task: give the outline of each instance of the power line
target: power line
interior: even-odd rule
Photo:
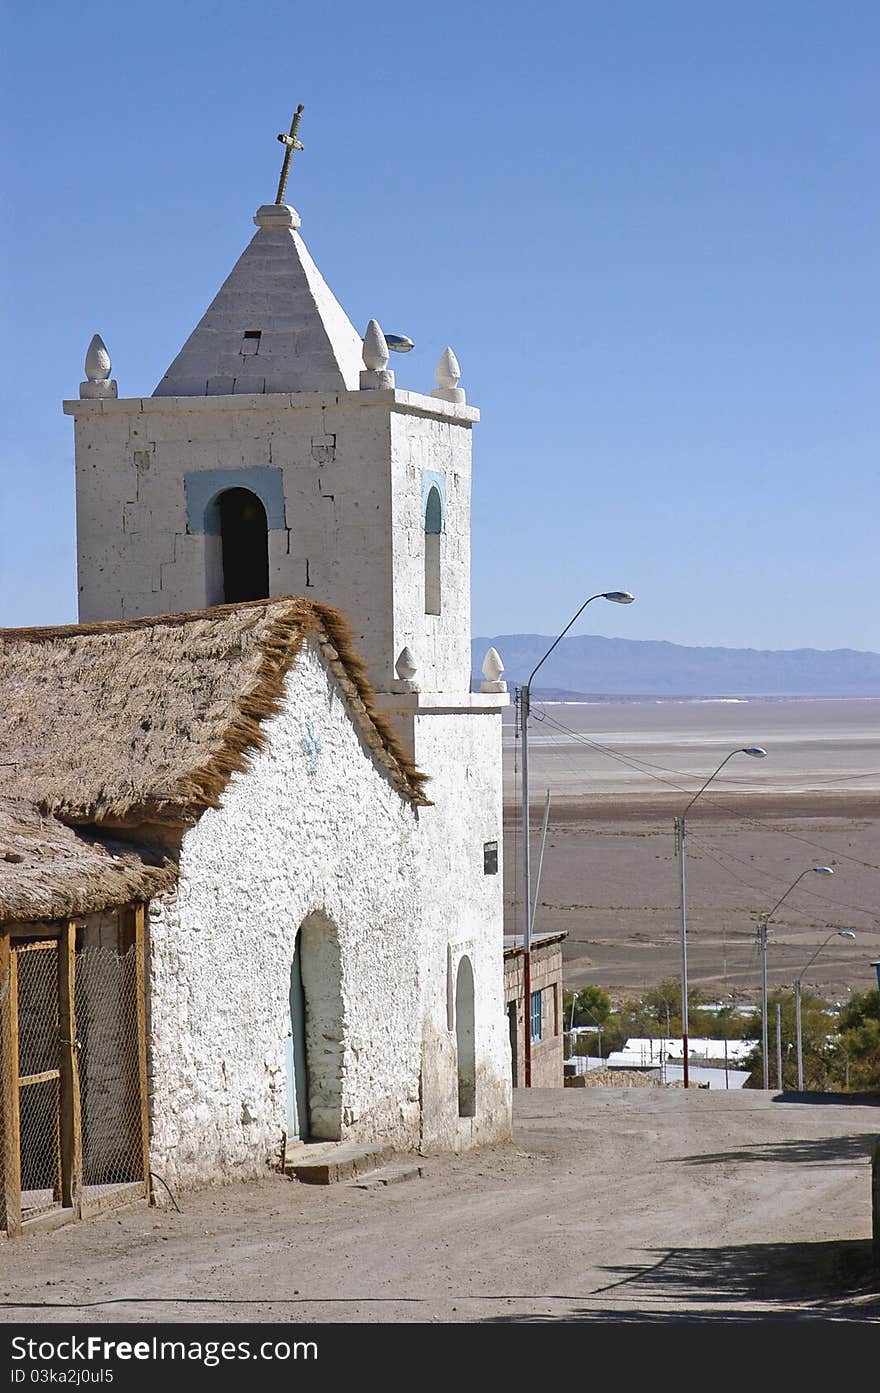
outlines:
[[[809,889],[805,884],[798,887],[798,893],[806,894],[818,900],[824,904],[866,915],[877,920],[879,911],[849,904],[836,900],[832,900],[827,897]],[[726,856],[753,871],[780,885],[784,883],[784,879],[774,872],[768,871],[761,866],[746,862],[739,856],[725,849],[716,853],[720,856]],[[706,854],[710,854],[705,844],[691,832],[688,832],[689,839],[695,842]]]
[[[733,816],[754,826],[768,828],[781,835],[800,842],[833,857],[849,860],[865,868],[880,871],[880,865],[867,862],[848,853],[824,846],[766,820],[753,817],[733,808],[715,798],[714,805],[729,813]]]
[[[651,769],[665,769],[665,767],[641,761],[636,757],[626,756],[583,735],[544,713],[539,719],[550,722],[575,740],[639,771],[658,782],[687,794],[692,790],[651,773]],[[713,806],[723,809],[736,818],[759,827],[768,827],[782,835],[801,842],[828,855],[851,861],[865,868],[880,872],[880,864],[871,863],[845,852],[831,849],[770,822],[744,814],[741,810],[734,809],[713,796]],[[664,772],[677,773],[685,777],[696,777],[677,770],[667,770]],[[778,786],[783,791],[792,791],[789,786]],[[750,786],[760,790],[762,786]],[[804,792],[810,790],[794,790]]]

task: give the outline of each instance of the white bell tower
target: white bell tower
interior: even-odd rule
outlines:
[[[455,991],[465,957],[472,972],[483,1089],[495,1089],[494,1116],[510,1088],[502,994],[502,875],[495,849],[501,847],[501,709],[508,700],[500,672],[471,692],[470,613],[471,431],[480,414],[467,403],[456,356],[449,347],[440,354],[434,388],[424,393],[397,389],[384,333],[375,319],[360,336],[325,282],[299,234],[300,214],[282,200],[291,153],[301,147],[292,126],[276,203],[260,206],[254,218],[257,231],[151,396],[119,397],[106,345],[93,338],[79,399],[63,403],[75,422],[79,608],[81,622],[175,613],[268,596],[299,594],[339,608],[350,618],[374,688],[429,781],[433,806],[420,811],[422,932],[435,989],[424,1002],[425,1088],[449,1093],[448,1071],[457,1068]],[[467,1118],[449,1118],[447,1135],[423,1139],[449,1145],[467,1129],[479,1140],[481,1107]]]
[[[151,397],[119,397],[104,343],[94,336],[78,401],[65,402],[76,431],[79,609],[82,622],[169,613],[269,595],[302,594],[336,605],[351,617],[378,691],[400,690],[396,664],[404,647],[414,656],[418,687],[425,693],[470,690],[470,501],[471,429],[480,414],[466,404],[453,351],[441,354],[435,390],[425,394],[397,390],[384,334],[374,319],[361,340],[317,269],[299,235],[300,216],[290,206],[264,205],[254,218],[258,231]]]

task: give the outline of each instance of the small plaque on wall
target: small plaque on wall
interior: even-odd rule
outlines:
[[[498,874],[498,841],[491,841],[484,844],[484,874]]]

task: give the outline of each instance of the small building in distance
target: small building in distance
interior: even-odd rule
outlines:
[[[528,1004],[528,1019],[531,1032],[532,1087],[563,1087],[563,975],[562,943],[567,933],[533,934],[531,956],[531,998]],[[504,941],[504,988],[511,1049],[512,1078],[514,1087],[524,1085],[526,1006],[524,995],[523,948],[520,936],[506,935]]]
[[[754,1042],[747,1040],[719,1040],[692,1036],[689,1040],[689,1081],[692,1087],[727,1088],[743,1088],[750,1072],[735,1068],[754,1050]],[[683,1044],[681,1038],[653,1038],[629,1037],[622,1050],[610,1052],[605,1062],[607,1069],[652,1072],[664,1085],[683,1082]]]
[[[681,1037],[631,1037],[626,1040],[623,1050],[611,1052],[607,1059],[607,1067],[632,1069],[647,1068],[657,1068],[667,1061],[683,1062],[683,1043]],[[751,1054],[754,1048],[754,1041],[734,1039],[723,1040],[689,1036],[689,1061],[693,1064],[727,1060],[729,1065],[741,1062]]]

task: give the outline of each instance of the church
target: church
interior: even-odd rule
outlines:
[[[300,216],[283,198],[299,117],[290,131],[276,202],[257,209],[255,234],[151,396],[121,397],[103,341],[93,338],[78,398],[63,403],[75,430],[79,624],[0,634],[0,760],[8,766],[0,817],[0,1027],[3,1143],[0,1224],[11,1235],[43,1214],[88,1214],[111,1194],[254,1178],[309,1141],[385,1143],[397,1150],[457,1150],[510,1136],[511,1058],[503,989],[501,713],[509,698],[495,652],[473,692],[470,647],[470,501],[472,428],[479,418],[460,385],[456,355],[445,349],[429,392],[397,389],[386,337],[375,319],[359,335],[322,277],[299,234]]]

